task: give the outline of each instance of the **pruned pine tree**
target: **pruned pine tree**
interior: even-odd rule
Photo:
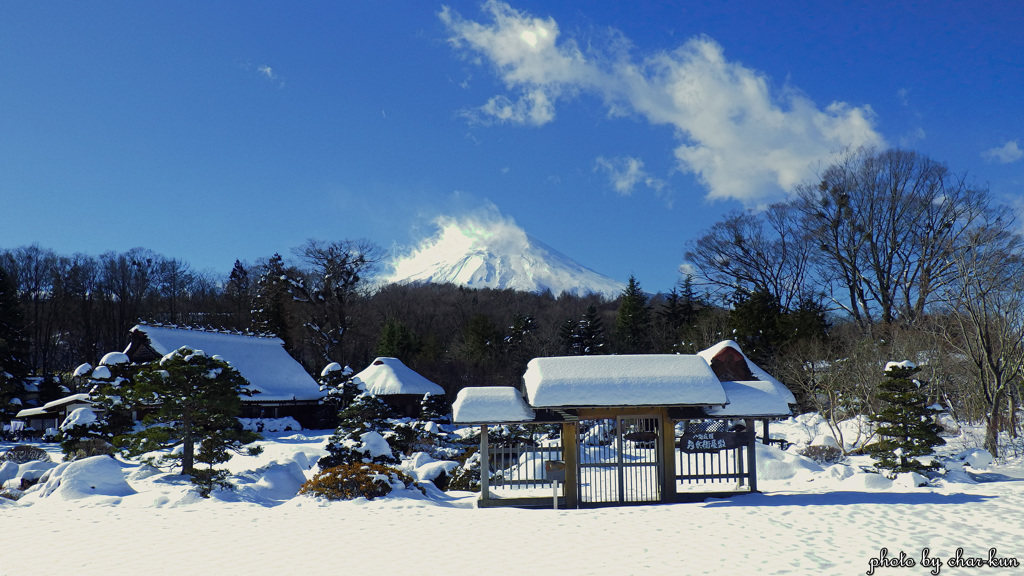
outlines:
[[[237,418],[241,408],[241,397],[253,395],[240,373],[224,360],[184,347],[142,367],[130,392],[134,406],[143,406],[149,413],[142,418],[144,429],[122,436],[121,443],[129,454],[135,456],[158,450],[168,450],[166,454],[154,460],[155,463],[180,463],[182,474],[189,475],[202,497],[208,497],[215,487],[230,488],[225,471],[213,467],[229,460],[232,452],[254,455],[260,452],[259,448],[244,448],[260,438],[260,434],[243,429]],[[196,464],[205,464],[207,468],[197,468]]]
[[[626,288],[622,293],[619,307],[615,323],[615,340],[617,352],[625,354],[634,354],[651,352],[652,343],[651,334],[651,313],[648,303],[648,299],[635,277],[631,275]]]
[[[889,363],[877,394],[883,405],[879,412],[871,418],[878,425],[877,433],[881,440],[868,446],[868,450],[875,458],[878,466],[894,474],[902,472],[925,472],[937,467],[937,463],[924,464],[918,459],[933,454],[934,448],[946,443],[939,435],[941,429],[933,420],[934,413],[928,406],[924,390],[926,383],[913,378],[921,369],[908,362],[898,363]]]
[[[76,371],[85,382],[83,389],[89,393],[95,420],[89,421],[84,419],[76,424],[63,427],[61,431],[61,445],[66,459],[73,459],[79,456],[90,456],[99,446],[108,445],[112,449],[123,435],[131,431],[134,426],[131,401],[134,378],[140,366],[128,362],[126,357],[122,355],[113,361],[98,366],[94,369],[87,364],[80,366]],[[104,359],[114,356],[109,353]]]
[[[319,382],[321,391],[326,393],[325,397],[319,402],[328,409],[332,410],[336,414],[348,407],[361,392],[353,377],[355,372],[348,366],[343,367],[337,363],[330,363],[322,370]]]
[[[391,408],[379,398],[367,392],[362,392],[350,404],[339,413],[339,425],[326,446],[328,454],[318,461],[318,466],[323,470],[345,464],[364,463],[372,463],[390,465],[398,464],[400,460],[395,456],[386,438],[392,436],[390,419],[395,416]]]

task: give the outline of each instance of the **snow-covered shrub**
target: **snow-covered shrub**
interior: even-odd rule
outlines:
[[[843,459],[844,456],[842,450],[833,445],[823,444],[816,444],[800,449],[799,454],[823,465],[836,463]]]
[[[108,442],[100,438],[88,438],[83,440],[77,441],[73,449],[65,457],[65,461],[74,461],[100,455],[112,456],[116,451],[115,447]]]
[[[8,451],[0,460],[11,462],[18,464],[22,464],[33,461],[40,461],[49,462],[51,459],[44,449],[33,446],[23,445],[18,445]]]
[[[391,409],[379,398],[368,393],[361,393],[339,415],[341,422],[325,448],[329,453],[317,462],[322,470],[346,464],[366,463],[387,464],[395,465],[400,463],[384,435],[390,433],[393,425],[389,420],[393,415]]]
[[[450,472],[447,490],[454,490],[480,492],[481,468],[481,458],[477,448],[471,448],[461,456],[455,460],[460,463],[459,467],[455,468]]]
[[[392,467],[369,463],[363,464],[346,464],[322,470],[301,486],[299,494],[325,498],[332,501],[365,498],[369,500],[389,494],[395,489],[403,489],[415,486],[415,482],[406,474]]]

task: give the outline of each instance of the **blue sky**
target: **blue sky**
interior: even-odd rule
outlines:
[[[305,239],[368,238],[386,248],[402,249],[433,233],[438,217],[510,222],[585,265],[622,282],[634,273],[646,290],[668,290],[678,279],[686,243],[728,211],[779,200],[842,146],[869,144],[913,148],[968,174],[1006,202],[1024,203],[1024,6],[1016,2],[931,3],[715,2],[380,2],[0,2],[0,249],[37,243],[62,253],[119,251],[141,246],[188,262],[196,269],[227,273],[236,259],[250,262],[301,245]]]

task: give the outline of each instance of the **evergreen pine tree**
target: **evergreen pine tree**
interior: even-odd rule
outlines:
[[[240,329],[248,329],[251,325],[251,309],[252,303],[251,292],[252,288],[248,272],[239,260],[236,260],[224,290],[226,296],[232,303],[233,325]]]
[[[288,272],[284,265],[281,255],[275,253],[267,263],[265,271],[258,280],[255,294],[252,315],[258,331],[274,334],[283,341],[287,350],[293,350],[289,328],[288,307],[291,297],[291,290],[288,278]]]
[[[24,330],[24,318],[20,302],[17,297],[15,283],[2,267],[0,267],[0,421],[6,421],[24,406],[11,402],[22,394],[24,378],[29,374],[28,354],[29,346]]]
[[[869,453],[874,456],[879,467],[888,470],[893,474],[910,471],[923,472],[936,468],[938,463],[922,464],[917,458],[933,454],[934,447],[943,445],[945,441],[938,435],[941,429],[933,420],[933,413],[927,406],[927,399],[923,389],[927,383],[913,378],[921,369],[908,362],[900,363],[890,363],[887,367],[884,379],[876,396],[883,401],[883,408],[871,418],[878,425],[877,432],[881,439],[877,442],[868,446]]]
[[[687,275],[680,283],[675,286],[665,298],[660,308],[657,312],[657,319],[661,328],[662,340],[660,344],[661,351],[675,353],[694,353],[698,351],[695,341],[696,322],[699,310],[704,304],[693,288],[693,275]]]
[[[729,324],[733,330],[734,339],[748,357],[755,363],[763,367],[767,367],[773,365],[778,349],[785,337],[782,328],[783,310],[777,297],[765,291],[756,291],[752,293],[740,292],[735,296],[732,310],[729,314]]]
[[[237,418],[241,408],[241,396],[251,396],[247,381],[226,361],[186,348],[182,348],[160,359],[142,366],[135,379],[135,385],[128,392],[133,406],[145,406],[151,411],[143,417],[144,429],[123,436],[119,442],[133,456],[157,450],[181,447],[180,452],[172,450],[157,462],[180,462],[182,474],[189,475],[203,497],[208,497],[215,487],[231,488],[226,480],[227,472],[213,467],[230,459],[230,452],[242,452],[245,445],[260,439],[260,435],[243,429]],[[250,448],[247,452],[252,455],[259,454],[260,448]],[[195,464],[206,464],[208,468],[198,469]]]
[[[651,336],[650,332],[651,316],[647,296],[642,290],[638,281],[631,275],[628,281],[627,288],[623,291],[615,323],[615,340],[617,352],[625,354],[634,354],[651,352]]]
[[[407,363],[412,361],[418,350],[418,342],[411,330],[400,321],[394,318],[388,318],[379,336],[376,351],[377,356],[397,358]]]
[[[583,317],[575,323],[570,320],[566,321],[559,330],[559,337],[567,355],[597,355],[606,353],[603,323],[596,307],[592,304],[587,308]]]

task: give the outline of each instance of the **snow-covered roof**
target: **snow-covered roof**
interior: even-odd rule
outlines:
[[[583,356],[536,358],[530,361],[523,377],[530,405],[534,407],[661,406],[702,406],[727,404],[728,400],[724,389],[707,362],[698,356],[686,355],[650,355]]]
[[[33,408],[22,410],[17,413],[16,418],[24,418],[42,415],[53,412],[63,407],[77,403],[90,404],[90,396],[86,393],[79,393],[48,402],[41,407]]]
[[[248,387],[260,393],[242,401],[257,402],[301,400],[314,400],[323,397],[318,384],[285,350],[281,339],[219,332],[206,332],[197,330],[139,325],[132,329],[146,334],[154,351],[161,355],[165,355],[183,347],[204,351],[207,355],[220,357],[236,369],[250,383]]]
[[[770,394],[786,404],[786,410],[778,415],[790,415],[788,405],[797,403],[795,397],[789,389],[778,380],[770,375],[744,355],[737,343],[731,340],[725,340],[705,350],[697,353],[701,357],[710,365],[713,358],[717,356],[726,347],[732,348],[742,356],[751,372],[756,380],[739,382],[765,394]],[[758,395],[753,392],[746,391],[736,388],[736,393],[747,395],[751,394]],[[747,414],[751,415],[775,415],[770,413],[754,411]],[[729,394],[730,402],[734,402],[733,395]],[[766,398],[765,402],[775,402]]]
[[[704,412],[713,417],[777,417],[788,416],[792,414],[789,404],[770,382],[762,381],[745,381],[741,382],[725,381],[722,385],[729,400],[728,405],[706,407]]]
[[[352,377],[357,385],[362,385],[366,391],[376,396],[404,394],[411,394],[422,395],[426,394],[441,395],[445,393],[442,388],[406,366],[398,358],[386,357],[378,357],[367,368]]]
[[[526,403],[519,391],[515,387],[496,386],[494,387],[471,387],[462,389],[458,394],[452,406],[454,422],[460,424],[529,422],[535,419],[535,413]]]

